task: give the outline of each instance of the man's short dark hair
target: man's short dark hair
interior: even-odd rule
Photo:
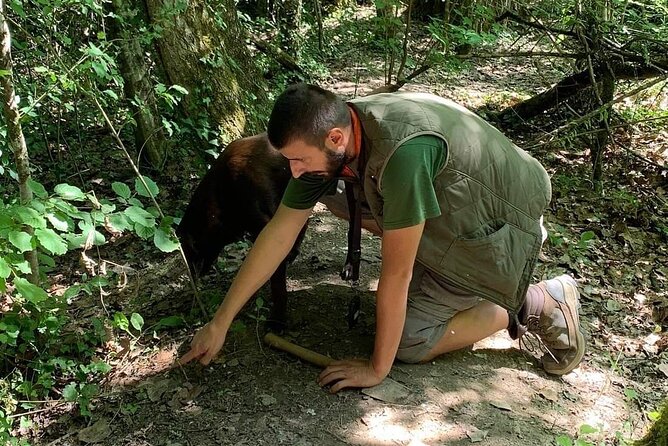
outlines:
[[[324,141],[327,134],[332,128],[349,126],[351,122],[348,108],[344,101],[339,98],[333,93],[313,85],[301,83],[289,86],[276,100],[268,124],[267,133],[269,141],[275,148],[279,149],[296,140],[301,140],[308,144],[324,149]]]

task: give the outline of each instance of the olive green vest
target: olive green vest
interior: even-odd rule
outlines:
[[[447,157],[444,167],[437,175],[434,184],[442,215],[426,221],[417,256],[418,261],[453,285],[498,304],[516,314],[523,303],[542,242],[542,232],[539,220],[550,200],[551,192],[549,177],[539,162],[515,145],[496,129],[471,112],[452,102],[433,95],[412,93],[389,93],[360,98],[349,102],[359,115],[364,136],[366,164],[363,182],[364,195],[378,224],[382,227],[383,201],[383,174],[387,162],[396,149],[408,140],[420,135],[434,135],[443,139],[447,145]]]

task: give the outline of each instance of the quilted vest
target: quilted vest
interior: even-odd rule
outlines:
[[[387,93],[356,99],[349,102],[359,116],[363,130],[366,162],[362,186],[365,197],[377,222],[382,228],[383,206],[383,175],[387,162],[396,149],[411,138],[422,135],[434,135],[444,140],[447,146],[447,158],[444,166],[435,178],[434,185],[441,212],[441,216],[426,220],[416,259],[434,273],[455,286],[500,305],[516,315],[523,303],[542,242],[541,226],[539,220],[551,197],[551,187],[548,175],[539,162],[515,145],[495,128],[468,110],[450,101],[433,95],[416,93]]]

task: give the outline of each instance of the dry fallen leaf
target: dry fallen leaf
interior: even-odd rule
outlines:
[[[482,441],[487,437],[488,431],[484,430],[480,430],[474,427],[469,431],[467,431],[467,435],[470,439],[472,443],[480,442]]]
[[[147,386],[146,390],[147,392],[147,396],[151,402],[156,402],[160,400],[165,393],[169,390],[175,386],[171,379],[165,379],[155,382],[154,382]]]
[[[495,407],[502,410],[511,411],[513,410],[511,406],[507,403],[502,401],[491,401],[490,404]]]
[[[665,375],[668,377],[668,363],[660,363],[657,368]]]
[[[544,398],[549,401],[556,402],[558,399],[558,393],[553,390],[549,389],[545,389],[539,392],[539,394]]]
[[[362,389],[362,393],[373,398],[384,402],[393,403],[403,403],[405,404],[411,401],[413,396],[411,390],[407,387],[388,377],[383,380],[380,384],[372,387]]]
[[[105,419],[101,419],[94,424],[90,426],[79,431],[78,436],[79,440],[85,443],[97,443],[101,442],[111,434],[111,429],[108,423]]]

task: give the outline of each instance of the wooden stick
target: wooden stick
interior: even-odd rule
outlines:
[[[329,366],[334,360],[329,357],[297,345],[282,338],[273,333],[267,333],[264,337],[264,342],[268,345],[291,354],[307,362],[323,368]]]

